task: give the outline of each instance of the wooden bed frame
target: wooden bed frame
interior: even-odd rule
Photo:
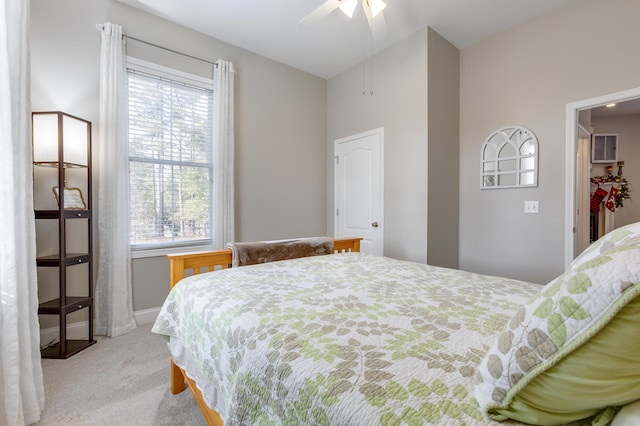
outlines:
[[[185,271],[191,271],[193,276],[203,272],[208,272],[230,268],[232,263],[232,249],[224,249],[215,251],[166,255],[170,263],[170,286],[171,290],[185,275]],[[199,406],[208,425],[215,426],[223,426],[224,422],[216,411],[208,407],[194,381],[188,377],[182,369],[176,365],[171,358],[171,391],[173,395],[185,390],[188,384]],[[361,238],[334,239],[334,253],[349,252],[359,252]]]

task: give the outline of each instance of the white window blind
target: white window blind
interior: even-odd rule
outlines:
[[[212,175],[211,143],[213,94],[212,90],[166,78],[166,71],[162,77],[130,69],[128,73],[129,111],[130,208],[131,242],[133,250],[166,248],[175,246],[211,243]]]

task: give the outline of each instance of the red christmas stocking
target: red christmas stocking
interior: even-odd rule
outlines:
[[[615,212],[616,208],[615,203],[615,199],[618,193],[618,189],[616,187],[612,187],[609,193],[609,196],[606,202],[606,206],[610,211]]]
[[[598,187],[592,195],[590,202],[590,206],[591,212],[595,213],[593,214],[598,214],[600,210],[600,204],[604,198],[607,194],[607,191],[599,187]]]

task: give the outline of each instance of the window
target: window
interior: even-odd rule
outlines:
[[[213,94],[209,80],[135,60],[129,59],[128,66],[130,205],[131,246],[133,250],[155,249],[189,245],[211,243],[212,203],[212,156],[211,151]]]
[[[592,144],[591,163],[610,163],[617,162],[617,154],[618,134],[615,134],[594,134],[592,137]]]

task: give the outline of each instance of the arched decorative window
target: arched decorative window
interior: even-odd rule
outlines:
[[[536,136],[526,128],[518,126],[502,127],[490,135],[482,146],[481,157],[481,189],[487,189],[521,187],[537,187],[538,143]]]

